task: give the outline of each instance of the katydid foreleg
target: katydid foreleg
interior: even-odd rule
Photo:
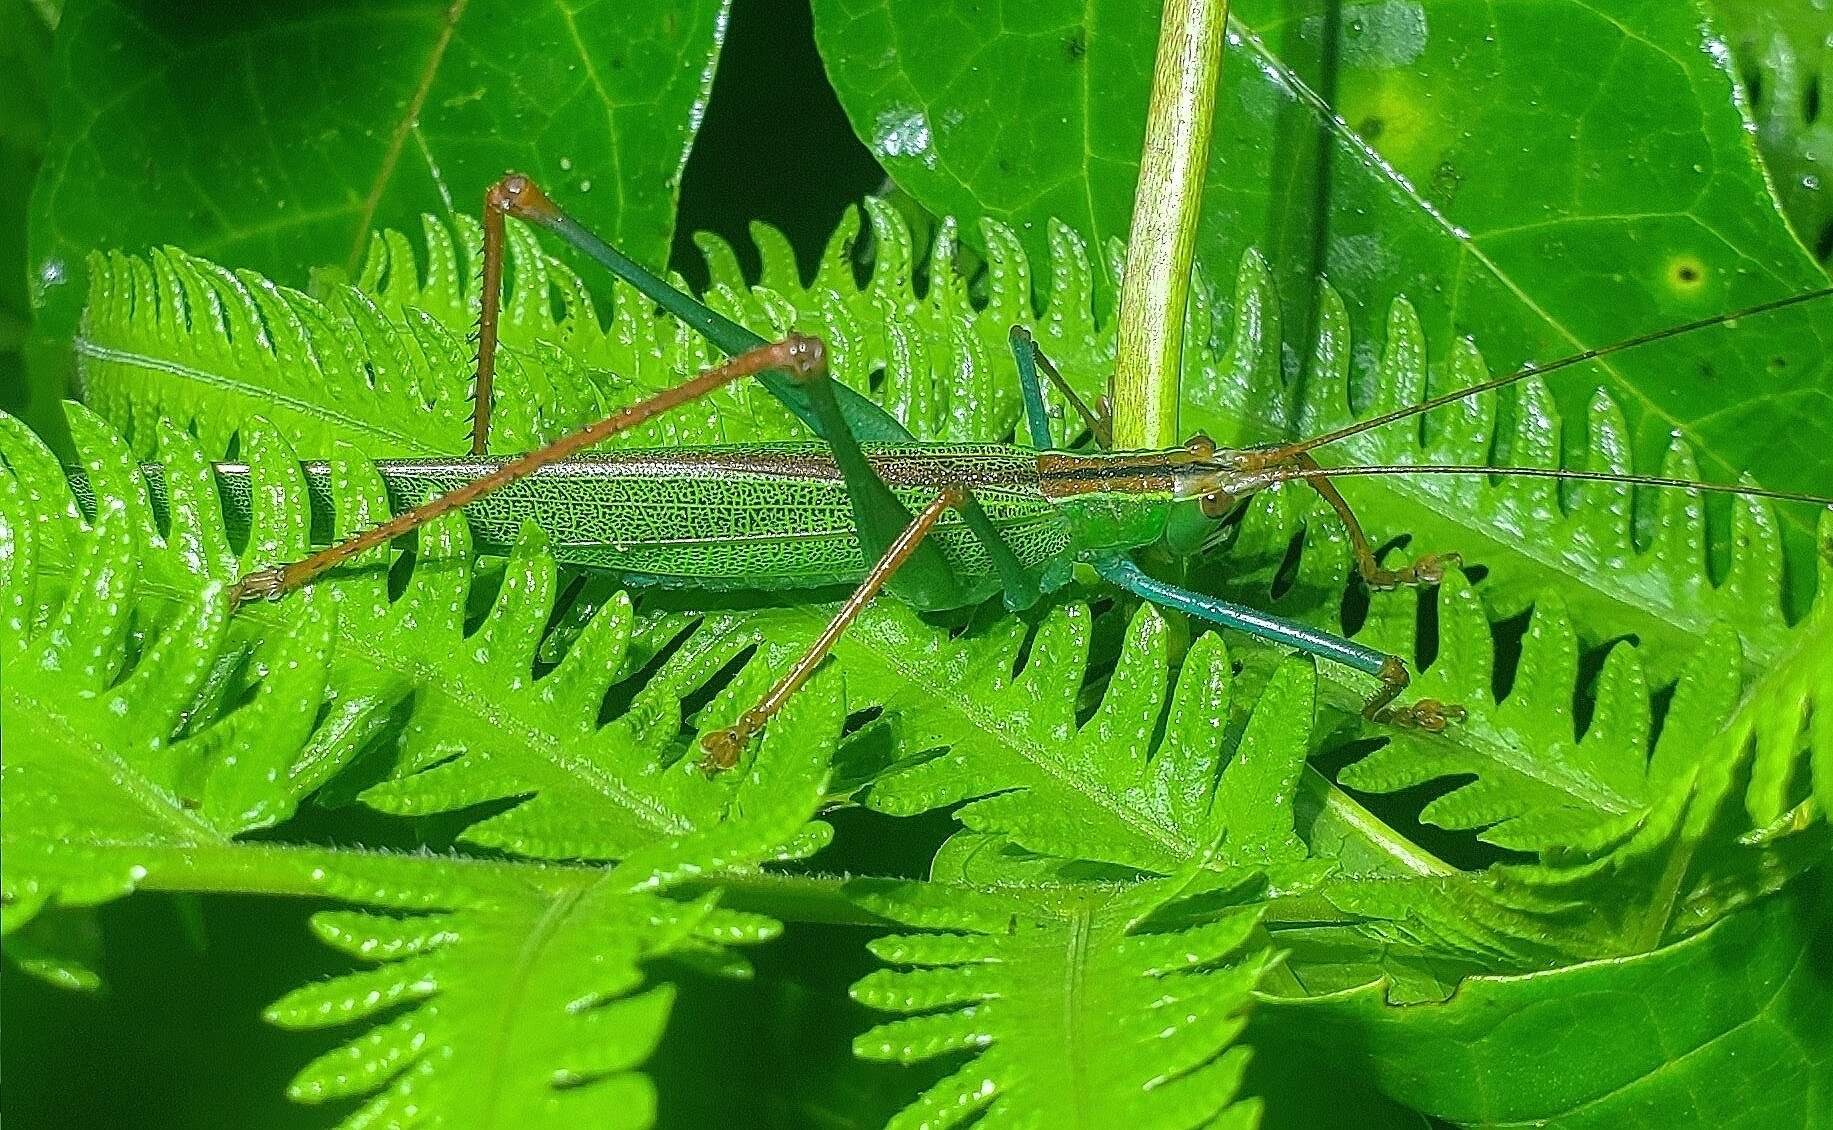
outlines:
[[[1369,588],[1384,591],[1407,585],[1427,585],[1440,583],[1447,567],[1454,567],[1461,563],[1461,555],[1454,553],[1428,554],[1397,570],[1386,569],[1380,565],[1367,536],[1349,504],[1331,481],[1323,468],[1305,451],[1293,456],[1292,464],[1303,473],[1302,480],[1314,489],[1335,511],[1350,540],[1352,552],[1358,571]]]
[[[1009,337],[1020,382],[1028,429],[1033,445],[1041,450],[1053,446],[1049,424],[1050,416],[1043,398],[1039,374],[1043,374],[1081,417],[1098,447],[1104,450],[1112,448],[1112,426],[1107,414],[1090,409],[1036,344],[1029,330],[1020,324],[1011,328]]]

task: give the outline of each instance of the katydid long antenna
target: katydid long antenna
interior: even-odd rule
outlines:
[[[1486,392],[1499,389],[1537,375],[1543,375],[1667,339],[1833,296],[1833,285],[1796,294],[1734,311],[1669,327],[1567,356],[1541,365],[1527,365],[1507,375],[1454,390],[1399,409],[1310,438],[1266,449],[1263,454],[1268,464],[1278,464],[1319,447]],[[1348,468],[1330,468],[1330,475],[1350,473]],[[1582,477],[1570,471],[1544,477]],[[1392,468],[1391,470],[1430,471],[1427,467]],[[1740,488],[1720,487],[1738,493],[1751,493]],[[1493,473],[1510,473],[1504,469],[1488,468]],[[1665,485],[1663,480],[1639,480]],[[1818,500],[1808,495],[1798,500]]]
[[[1665,477],[1553,468],[1474,465],[1395,464],[1391,465],[1358,465],[1310,469],[1300,466],[1280,466],[1269,469],[1268,475],[1275,483],[1321,477],[1335,478],[1405,474],[1486,475],[1618,483],[1677,488],[1828,506],[1833,506],[1833,497],[1765,488],[1752,485],[1718,483]]]

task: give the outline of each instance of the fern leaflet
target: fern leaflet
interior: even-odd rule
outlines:
[[[1253,990],[1274,959],[1249,941],[1258,915],[1248,907],[1207,914],[1201,925],[1154,929],[1153,917],[1180,893],[1180,880],[1163,880],[1125,888],[985,889],[860,884],[859,899],[879,912],[933,932],[876,938],[871,951],[896,969],[872,973],[853,986],[853,997],[875,1008],[914,1015],[882,1024],[856,1038],[855,1051],[863,1057],[913,1063],[964,1050],[974,1058],[926,1091],[893,1121],[893,1127],[974,1125],[992,1127],[1025,1125],[1252,1126],[1258,1121],[1258,1104],[1236,1100],[1248,1053],[1232,1044],[1243,1028]]]

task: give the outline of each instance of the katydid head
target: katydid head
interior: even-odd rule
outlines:
[[[1076,527],[1078,544],[1094,552],[1140,548],[1171,536],[1174,543],[1183,544],[1191,530],[1202,527],[1193,544],[1206,540],[1215,520],[1226,516],[1238,501],[1275,479],[1256,471],[1256,450],[1220,451],[1208,437],[1198,434],[1182,447],[1165,450],[1090,453],[1040,452],[1038,459],[1040,489]]]

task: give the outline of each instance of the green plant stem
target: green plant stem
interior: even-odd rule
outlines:
[[[604,872],[600,867],[343,848],[326,848],[255,842],[237,842],[186,847],[122,844],[119,848],[146,872],[137,885],[140,889],[173,892],[242,894],[288,897],[361,898],[350,888],[359,880],[381,892],[389,888],[420,890],[465,889],[466,884],[499,886],[513,884],[557,894],[593,882]]]
[[[390,891],[450,891],[453,897],[425,899],[427,910],[461,905],[480,890],[517,886],[554,895],[576,891],[604,878],[604,866],[565,864],[243,842],[192,847],[150,847],[142,844],[122,845],[145,869],[139,889],[172,893],[235,894],[387,902]],[[671,889],[679,897],[692,897],[717,888],[722,906],[794,923],[883,929],[901,925],[860,906],[846,890],[856,877],[831,874],[793,874],[750,870],[705,876]],[[1340,911],[1316,895],[1300,894],[1269,899],[1264,922],[1271,927],[1357,921],[1357,915]]]
[[[1119,306],[1118,351],[1113,383],[1115,445],[1120,448],[1163,448],[1178,444],[1179,381],[1186,308],[1213,122],[1215,96],[1227,16],[1227,0],[1166,0],[1164,10]]]

